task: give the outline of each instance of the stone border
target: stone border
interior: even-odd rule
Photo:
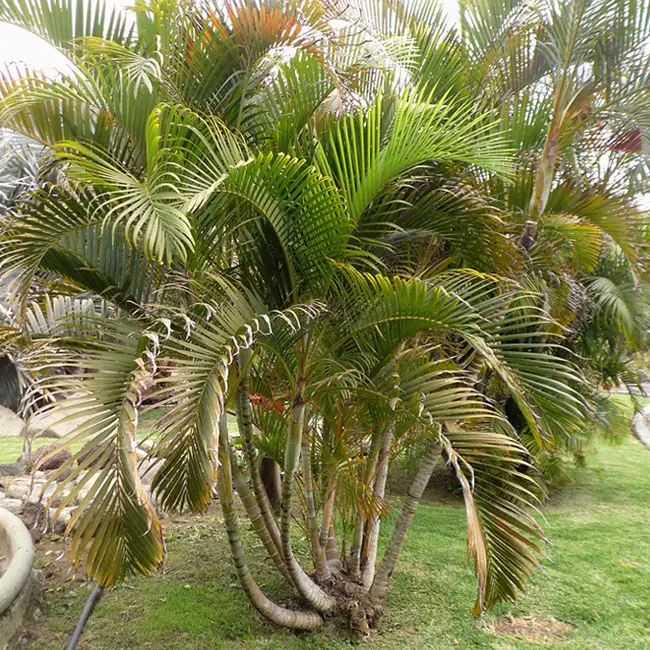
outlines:
[[[0,578],[0,648],[4,648],[11,638],[18,630],[29,607],[31,598],[32,574],[34,559],[34,548],[31,536],[22,521],[4,508],[0,508],[0,533],[3,537],[9,552],[9,563],[4,573]]]
[[[635,414],[632,423],[632,429],[639,440],[650,450],[650,407],[646,407],[639,413]]]

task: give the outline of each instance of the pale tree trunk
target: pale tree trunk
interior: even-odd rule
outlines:
[[[325,548],[321,545],[315,505],[314,485],[311,461],[311,437],[309,434],[309,428],[307,425],[303,431],[303,437],[301,445],[301,460],[307,519],[310,540],[311,552],[318,580],[322,581],[328,578],[330,574],[327,564],[325,553]]]
[[[323,619],[315,612],[297,611],[281,607],[265,596],[256,583],[248,566],[238,524],[233,498],[231,464],[226,416],[220,417],[219,430],[219,456],[220,466],[218,472],[218,490],[232,556],[234,561],[241,584],[254,607],[266,618],[277,625],[294,629],[311,630],[318,628],[323,624]]]
[[[380,517],[376,516],[372,522],[368,537],[367,555],[364,559],[364,564],[361,575],[361,580],[362,584],[366,589],[370,588],[374,580],[380,528]],[[388,457],[393,438],[393,430],[391,425],[386,432],[382,441],[382,445],[379,453],[378,466],[374,484],[374,493],[377,498],[384,499],[389,464]]]
[[[339,572],[342,568],[336,543],[334,524],[334,519],[336,492],[335,476],[331,480],[331,485],[327,492],[324,502],[320,535],[320,543],[325,552],[326,559],[330,572]]]
[[[363,551],[367,546],[368,541],[366,533],[369,529],[369,523],[360,507],[357,519],[354,532],[348,565],[348,569],[351,575],[357,579],[361,579],[361,568],[363,556]],[[369,486],[372,481],[376,471],[378,461],[379,447],[379,437],[375,434],[372,439],[371,446],[367,459],[363,475],[363,480],[365,484]]]
[[[326,556],[329,563],[337,563],[339,568],[343,567],[342,566],[340,560],[340,556],[337,545],[336,540],[336,535],[334,525],[330,523],[328,534],[328,538],[326,548]]]
[[[239,353],[239,364],[240,372],[239,385],[235,397],[236,414],[239,432],[242,439],[244,452],[249,469],[254,493],[265,525],[279,553],[282,554],[280,533],[260,474],[256,451],[253,439],[254,434],[252,420],[252,412],[250,400],[249,373],[249,366],[252,355],[250,351],[241,349]]]
[[[536,222],[541,216],[546,208],[554,180],[559,150],[559,140],[561,133],[561,115],[554,115],[545,142],[544,148],[541,155],[536,173],[534,186],[529,205],[528,211],[528,215],[531,221]]]
[[[339,572],[342,568],[342,564],[340,560],[336,542],[334,527],[334,521],[336,498],[337,480],[336,473],[332,473],[328,478],[328,483],[323,505],[321,527],[319,539],[319,543],[324,550],[327,563],[330,571]],[[323,446],[329,448],[331,440],[331,429],[328,422],[324,421],[322,430]]]
[[[234,484],[237,492],[258,537],[267,551],[269,557],[284,576],[289,585],[293,585],[293,581],[264,521],[258,503],[245,478],[239,469],[236,463],[236,459],[231,454],[231,465]]]
[[[244,451],[249,468],[255,497],[265,525],[291,577],[291,581],[302,597],[312,604],[308,595],[313,587],[321,591],[309,577],[292,555],[290,562],[284,557],[283,542],[280,529],[273,515],[271,505],[260,475],[253,438],[252,411],[250,402],[249,375],[249,366],[251,355],[250,350],[240,350],[239,354],[240,372],[240,382],[235,398],[237,413],[238,426],[243,442]]]
[[[370,591],[371,597],[377,602],[382,602],[385,598],[388,588],[388,584],[396,566],[400,553],[420,500],[429,481],[440,454],[440,445],[435,442],[430,445],[405,499],[391,539],[385,554],[378,569]]]
[[[333,521],[335,503],[336,489],[335,485],[330,485],[325,497],[323,506],[323,510],[319,542],[322,547],[326,547],[329,536],[329,528]],[[334,483],[333,479],[330,483]]]
[[[336,608],[336,600],[323,591],[319,586],[304,573],[293,553],[290,533],[291,529],[291,515],[294,475],[298,468],[301,452],[301,442],[306,406],[304,399],[304,393],[305,383],[303,378],[297,381],[296,393],[292,407],[292,412],[289,424],[285,449],[285,460],[281,514],[281,529],[282,555],[299,593],[312,607],[324,613],[331,613]]]
[[[571,91],[570,85],[572,62],[575,47],[588,4],[587,0],[574,0],[570,21],[566,43],[566,48],[563,53],[562,63],[555,91],[551,120],[538,166],[528,211],[530,219],[535,222],[541,217],[546,207],[553,184],[558,158],[563,125]]]

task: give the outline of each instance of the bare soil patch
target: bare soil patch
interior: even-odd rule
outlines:
[[[494,626],[494,633],[501,635],[516,636],[530,642],[554,644],[564,641],[567,635],[575,629],[574,625],[549,618],[540,618],[531,616],[518,618],[510,616],[497,622]]]

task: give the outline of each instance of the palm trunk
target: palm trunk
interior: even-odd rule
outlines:
[[[239,353],[240,378],[235,400],[238,429],[243,442],[244,453],[248,464],[254,493],[265,525],[279,553],[282,554],[281,536],[260,474],[256,451],[253,439],[252,410],[250,401],[249,366],[251,355],[251,351],[242,349]]]
[[[368,538],[367,554],[362,571],[361,578],[362,585],[368,590],[373,583],[375,574],[379,535],[380,529],[380,517],[376,516],[372,523]],[[392,442],[393,436],[393,430],[391,425],[387,430],[383,440],[379,455],[377,474],[375,478],[374,489],[375,496],[380,499],[384,499],[388,470],[388,456]]]
[[[231,551],[240,582],[253,606],[266,618],[277,625],[294,629],[312,630],[322,626],[323,620],[317,613],[292,610],[281,607],[266,597],[255,582],[246,560],[245,553],[239,529],[234,503],[232,488],[232,471],[230,458],[228,434],[226,418],[224,414],[220,419],[219,428],[219,454],[220,466],[218,476],[218,490]]]
[[[555,92],[551,120],[537,170],[532,194],[528,210],[529,216],[533,221],[537,221],[544,211],[546,207],[554,179],[565,112],[568,103],[567,99],[570,89],[571,62],[582,23],[588,3],[584,0],[575,0],[572,13],[560,77]]]
[[[304,380],[298,380],[296,390],[296,394],[292,408],[292,415],[288,428],[288,432],[285,450],[285,462],[281,514],[281,529],[282,551],[283,558],[300,594],[311,606],[324,613],[330,613],[335,609],[336,600],[323,591],[320,587],[304,573],[293,553],[290,534],[291,524],[291,512],[294,475],[298,468],[301,452],[301,442],[306,406],[304,399]]]
[[[336,540],[336,536],[335,529],[333,523],[329,527],[328,538],[326,548],[326,556],[329,563],[338,563],[339,567],[343,567],[340,561],[340,556],[337,545]]]
[[[327,545],[331,526],[333,521],[335,504],[336,490],[335,482],[332,480],[333,485],[328,490],[324,501],[322,518],[320,535],[319,540],[320,544],[324,549]]]
[[[360,507],[355,527],[348,566],[349,571],[352,576],[358,579],[361,577],[361,567],[363,555],[363,548],[367,546],[367,536],[364,534],[368,531],[368,522]],[[373,479],[377,467],[379,450],[378,445],[378,437],[375,433],[372,438],[371,447],[366,462],[363,475],[364,484],[369,486]]]
[[[544,211],[548,202],[554,179],[559,149],[559,140],[561,132],[561,115],[557,107],[558,114],[554,114],[553,119],[546,137],[544,148],[541,155],[535,178],[535,181],[528,211],[530,219],[535,222],[540,218]]]
[[[365,521],[363,515],[359,514],[356,521],[348,563],[348,570],[351,576],[358,579],[360,576],[361,549],[363,541],[363,536]]]
[[[419,502],[432,474],[434,468],[440,455],[440,445],[434,441],[427,451],[420,468],[410,488],[403,505],[391,539],[388,547],[380,565],[370,591],[372,598],[378,602],[382,602],[385,598],[388,589],[388,585],[395,568],[409,528],[411,524]]]
[[[233,456],[231,454],[231,467],[235,488],[245,509],[258,537],[265,547],[270,558],[289,584],[293,586],[293,581],[283,561],[278,548],[274,542],[264,521],[261,512],[258,502],[250,488],[246,480],[239,469]]]
[[[301,446],[301,460],[305,498],[306,510],[312,557],[318,580],[322,581],[328,578],[330,574],[326,561],[325,550],[321,544],[316,512],[312,467],[311,462],[311,439],[308,433],[308,426],[303,432],[303,438]]]

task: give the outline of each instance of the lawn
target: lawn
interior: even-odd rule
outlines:
[[[268,625],[252,610],[238,584],[216,509],[203,516],[174,517],[165,520],[168,556],[164,572],[152,578],[135,578],[103,596],[79,644],[79,650],[209,650],[248,648],[256,650],[341,649],[363,644],[379,649],[447,650],[460,649],[528,650],[555,647],[565,650],[648,650],[650,641],[650,452],[632,437],[619,446],[600,445],[589,457],[587,469],[573,471],[573,483],[551,497],[546,513],[551,546],[543,563],[544,573],[536,575],[528,592],[513,607],[503,606],[477,623],[473,623],[474,578],[465,564],[463,505],[431,495],[420,507],[396,574],[381,631],[368,641],[340,635],[331,625],[317,633],[291,634]],[[39,545],[38,562],[45,575],[45,612],[29,631],[30,650],[58,650],[63,647],[89,592],[89,587],[73,575],[70,563],[59,557],[61,542],[45,542]],[[262,553],[248,535],[255,575],[268,594],[282,601],[289,597],[264,564]],[[519,622],[526,629],[518,635],[512,633]]]
[[[0,464],[14,462],[22,455],[24,438],[20,437],[2,437],[0,440]],[[161,415],[160,409],[155,408],[140,414],[140,424],[137,436],[140,440],[144,439],[152,435],[154,424]],[[32,451],[36,451],[39,447],[59,442],[55,439],[49,438],[36,438],[33,443],[32,447]],[[75,452],[82,448],[88,438],[80,438],[69,445],[72,451]]]

